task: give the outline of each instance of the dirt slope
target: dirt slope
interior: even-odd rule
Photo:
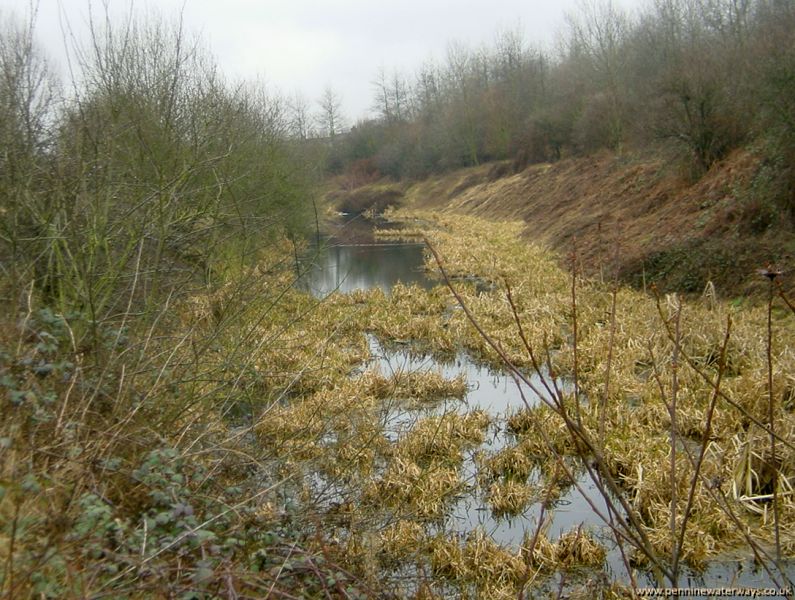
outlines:
[[[420,208],[467,213],[497,220],[522,219],[526,224],[526,237],[559,251],[562,257],[570,255],[576,239],[577,256],[588,274],[608,274],[616,269],[623,280],[639,285],[655,282],[662,290],[698,292],[711,280],[725,298],[763,290],[766,281],[755,272],[770,261],[786,269],[795,269],[795,241],[791,218],[769,200],[778,184],[763,160],[749,151],[737,151],[693,184],[686,181],[674,164],[655,157],[604,153],[584,158],[565,159],[553,164],[533,165],[514,175],[508,163],[497,163],[463,170],[401,187],[404,194],[402,202]]]

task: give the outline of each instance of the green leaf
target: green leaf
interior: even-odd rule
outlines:
[[[42,487],[36,477],[31,474],[27,474],[23,479],[20,486],[23,491],[30,493],[38,493],[42,491]]]
[[[215,541],[217,539],[217,535],[213,532],[208,530],[199,530],[195,532],[195,534],[197,539],[199,543],[203,543]]]

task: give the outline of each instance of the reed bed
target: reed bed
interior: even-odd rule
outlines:
[[[401,220],[436,223],[425,235],[440,255],[453,286],[485,334],[500,344],[498,354],[462,311],[448,310],[442,332],[437,323],[424,323],[426,340],[432,348],[436,339],[444,340],[439,349],[447,348],[450,337],[479,360],[529,371],[540,368],[550,381],[577,380],[579,408],[567,397],[563,402],[569,415],[576,414],[583,433],[605,455],[605,465],[637,512],[654,553],[670,557],[676,542],[670,531],[672,498],[678,498],[676,522],[680,527],[684,505],[693,488],[679,557],[696,567],[727,549],[749,543],[748,531],[760,546],[772,543],[778,532],[785,549],[792,547],[794,452],[787,440],[793,440],[792,382],[795,323],[789,310],[773,311],[771,325],[773,394],[768,394],[766,307],[715,302],[713,297],[685,301],[675,295],[659,296],[578,278],[576,285],[576,339],[573,331],[572,276],[559,268],[553,256],[516,240],[522,226],[490,223],[467,217],[403,211],[392,216]],[[490,482],[500,510],[518,506],[535,457],[589,454],[558,411],[543,404],[510,416],[507,427],[520,438],[517,445],[479,463],[482,479]],[[671,443],[674,370],[676,381],[676,447],[675,480],[670,479]],[[782,441],[777,446],[776,467],[772,467],[768,427],[771,395],[775,430]],[[485,292],[466,281],[474,277],[489,281],[495,289]],[[773,520],[773,470],[777,481],[778,526]],[[703,444],[704,452],[696,474],[694,468]],[[428,270],[438,271],[434,260],[429,257]],[[615,315],[611,315],[611,294],[615,293]],[[673,331],[678,318],[680,334]]]

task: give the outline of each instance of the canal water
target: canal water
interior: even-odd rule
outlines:
[[[343,245],[331,243],[307,255],[303,262],[307,270],[301,280],[302,287],[317,297],[323,298],[333,292],[346,293],[351,291],[378,288],[388,294],[396,283],[401,282],[407,285],[416,284],[428,288],[432,287],[436,282],[430,280],[424,271],[424,245],[405,243],[364,243]]]
[[[511,376],[473,361],[465,352],[459,352],[452,361],[445,362],[404,349],[394,350],[385,348],[374,336],[367,336],[373,360],[362,368],[376,369],[387,375],[397,372],[433,371],[449,378],[465,375],[469,391],[464,399],[444,401],[431,408],[421,409],[392,408],[385,417],[388,435],[395,440],[407,431],[421,418],[450,411],[467,412],[477,409],[485,411],[493,418],[485,442],[465,460],[464,468],[472,491],[457,501],[446,520],[445,530],[463,535],[479,527],[500,544],[514,548],[519,546],[528,532],[532,536],[540,516],[539,503],[531,504],[523,514],[509,518],[495,518],[476,480],[475,453],[493,454],[515,441],[506,428],[507,417],[538,401],[530,389],[521,390]],[[369,244],[330,245],[314,254],[304,275],[303,286],[317,297],[377,287],[388,293],[397,282],[429,288],[440,283],[428,278],[423,268],[423,246],[419,244]],[[594,512],[590,502],[606,515],[606,503],[586,471],[554,505],[546,534],[553,541],[565,532],[581,527],[591,531],[608,549],[605,575],[611,580],[628,583],[630,579],[612,535]],[[680,587],[734,587],[773,588],[773,583],[765,570],[748,558],[748,552],[740,555],[712,561],[704,570],[697,572],[684,568],[679,583]],[[639,586],[655,586],[652,574],[636,571],[635,576]],[[795,565],[791,560],[784,568],[790,580],[795,579]]]

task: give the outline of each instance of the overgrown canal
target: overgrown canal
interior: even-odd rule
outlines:
[[[369,482],[348,485],[349,478],[315,474],[315,498],[328,507],[367,505],[372,524],[392,546],[393,554],[422,569],[424,564],[454,583],[452,589],[486,590],[475,576],[467,576],[465,564],[472,545],[492,554],[497,561],[520,556],[530,543],[534,546],[536,573],[554,567],[539,589],[603,590],[611,582],[649,586],[659,583],[654,571],[620,545],[604,517],[612,518],[609,497],[594,470],[585,468],[588,455],[564,456],[565,468],[538,456],[539,445],[529,440],[527,419],[540,418],[540,401],[534,391],[505,371],[476,358],[462,345],[442,352],[426,339],[383,337],[377,330],[365,332],[368,357],[351,372],[354,379],[389,382],[394,392],[381,393],[377,426],[389,446],[374,463]],[[397,241],[341,244],[331,240],[303,264],[302,287],[321,299],[340,294],[357,294],[355,302],[370,302],[374,290],[380,290],[379,299],[395,293],[411,302],[411,294],[425,294],[443,282],[427,274],[423,244]],[[789,561],[771,575],[745,551],[735,550],[710,556],[708,561],[680,568],[679,587],[774,587],[795,575],[795,567]],[[429,465],[431,477],[452,476],[447,488],[428,493],[421,476],[402,478],[395,473],[395,464],[405,466],[410,455],[419,470]],[[422,382],[446,382],[433,398],[422,397],[417,390]],[[461,307],[450,300],[437,317],[442,320],[460,316]],[[423,553],[400,547],[421,538],[438,540],[426,545]],[[523,369],[535,390],[544,389],[545,382],[529,368]],[[571,378],[554,380],[563,396],[573,391]],[[442,505],[429,508],[416,498],[426,492]],[[451,469],[435,472],[438,458],[447,452]],[[372,505],[380,493],[384,495],[381,514],[375,518]],[[423,448],[403,456],[401,448],[414,444]],[[476,421],[483,435],[473,435],[467,427]],[[475,285],[476,296],[490,295]],[[492,565],[497,580],[505,574]],[[539,374],[550,382],[547,368]],[[460,425],[446,426],[451,418]]]

